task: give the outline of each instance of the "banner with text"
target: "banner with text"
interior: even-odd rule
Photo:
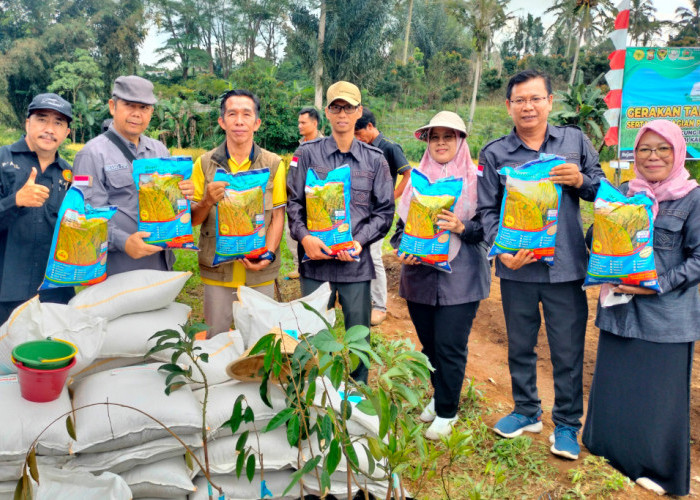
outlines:
[[[666,119],[674,122],[682,128],[688,147],[688,159],[700,159],[700,48],[627,47],[622,92],[619,145],[620,144],[620,160],[633,160],[634,141],[638,131],[646,122],[656,119]]]

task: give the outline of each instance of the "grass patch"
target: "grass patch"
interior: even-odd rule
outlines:
[[[573,486],[562,494],[562,499],[567,499],[603,498],[611,496],[614,493],[629,488],[634,487],[634,483],[627,477],[610,466],[607,462],[605,458],[589,455],[582,462],[579,466],[568,471],[568,476]]]

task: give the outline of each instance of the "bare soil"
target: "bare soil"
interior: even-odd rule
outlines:
[[[501,303],[499,280],[494,274],[489,298],[481,302],[469,339],[469,351],[465,379],[473,378],[485,396],[487,405],[495,410],[489,415],[483,415],[484,422],[492,427],[503,414],[509,413],[513,407],[507,358],[507,337]],[[389,291],[387,320],[376,329],[389,338],[404,338],[408,336],[416,345],[420,344],[403,299],[398,296],[398,285],[400,265],[393,254],[384,255]],[[540,329],[537,348],[538,358],[538,389],[544,412],[543,418],[544,430],[540,435],[533,435],[534,439],[546,442],[554,427],[551,421],[551,410],[554,398],[551,358],[544,325]],[[700,344],[696,349],[691,389],[691,498],[700,496]],[[587,407],[587,399],[594,372],[599,332],[594,323],[598,292],[597,288],[588,290],[589,315],[585,348],[583,384],[584,388],[584,412]],[[575,464],[551,456],[549,462],[559,470],[562,483],[568,483],[567,472]],[[656,495],[637,488],[614,496],[620,499],[653,499]],[[583,446],[581,459],[589,454]]]
[[[499,280],[493,275],[490,297],[481,303],[470,334],[468,361],[464,380],[473,379],[485,397],[485,403],[492,411],[484,413],[483,418],[486,425],[493,426],[501,416],[510,412],[513,406],[507,360],[507,337],[501,303]],[[372,330],[379,332],[388,339],[409,338],[416,346],[420,346],[404,300],[398,296],[400,265],[394,254],[385,254],[384,259],[388,285],[388,313],[386,321]],[[538,356],[538,391],[542,402],[544,431],[532,437],[547,444],[554,427],[551,421],[551,414],[554,398],[551,358],[544,323],[540,329],[537,350]],[[700,342],[696,347],[691,388],[691,493],[689,498],[698,498],[700,494]],[[599,289],[588,289],[589,313],[585,349],[583,382],[584,386],[584,413],[587,407],[587,400],[594,371],[599,333],[594,323]],[[560,484],[570,484],[567,473],[579,463],[560,459],[551,455],[548,462],[557,469]],[[300,296],[299,280],[280,280],[280,298],[287,301]],[[652,499],[658,496],[636,487],[614,495],[615,499]],[[580,460],[589,454],[583,446]]]

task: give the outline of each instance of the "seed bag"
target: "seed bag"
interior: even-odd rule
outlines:
[[[331,249],[330,255],[334,256],[342,250],[347,250],[352,254],[354,250],[350,212],[351,174],[351,169],[347,164],[329,172],[325,180],[321,180],[313,169],[308,169],[305,188],[307,219],[307,227],[311,234],[321,239],[324,244]],[[302,261],[307,261],[310,259],[305,255]],[[358,261],[360,257],[355,257]]]
[[[653,218],[651,210],[653,203],[643,192],[628,198],[611,185],[607,180],[602,179],[594,204],[594,218],[592,248],[584,286],[592,286],[605,283],[641,286],[660,292],[655,264],[653,246]]]
[[[133,177],[138,191],[139,211],[138,230],[152,233],[149,237],[143,240],[147,243],[165,248],[182,248],[198,250],[194,244],[191,220],[191,210],[190,203],[182,193],[178,185],[180,181],[191,178],[193,166],[192,157],[177,156],[175,157],[138,159],[133,162]]]
[[[517,168],[504,167],[499,174],[506,176],[506,185],[501,207],[498,232],[494,244],[489,253],[489,257],[504,253],[515,254],[521,249],[531,250],[536,258],[551,266],[554,262],[555,243],[557,230],[558,210],[562,192],[561,186],[549,180],[551,168],[566,162],[563,157],[542,154],[539,159],[527,163]]]
[[[451,268],[448,262],[448,256],[450,240],[450,231],[442,229],[437,225],[438,221],[437,216],[444,210],[452,211],[456,202],[462,191],[463,179],[452,176],[440,179],[433,183],[423,174],[414,168],[411,172],[412,195],[401,241],[398,251],[399,255],[408,254],[412,255],[419,259],[422,263],[450,273]]]
[[[54,228],[52,243],[44,279],[38,290],[81,285],[93,285],[106,279],[106,268],[108,245],[108,222],[118,209],[112,206],[99,208],[93,208],[85,203],[83,194],[78,187],[73,186],[68,190],[59,210],[57,219],[59,223]]]
[[[272,259],[272,254],[266,247],[266,232],[264,206],[264,192],[270,176],[270,170],[266,168],[233,174],[221,169],[215,172],[214,181],[228,182],[223,199],[216,204],[216,247],[213,265],[224,263],[243,258],[254,259]]]

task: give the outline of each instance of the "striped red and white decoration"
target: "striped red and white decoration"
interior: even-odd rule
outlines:
[[[607,146],[618,144],[619,140],[619,128],[625,55],[627,42],[627,33],[629,25],[630,5],[630,0],[622,0],[618,7],[618,13],[614,24],[615,30],[609,36],[614,45],[615,50],[609,56],[611,70],[606,75],[606,79],[610,89],[604,100],[609,108],[604,115],[609,127],[604,139]]]

